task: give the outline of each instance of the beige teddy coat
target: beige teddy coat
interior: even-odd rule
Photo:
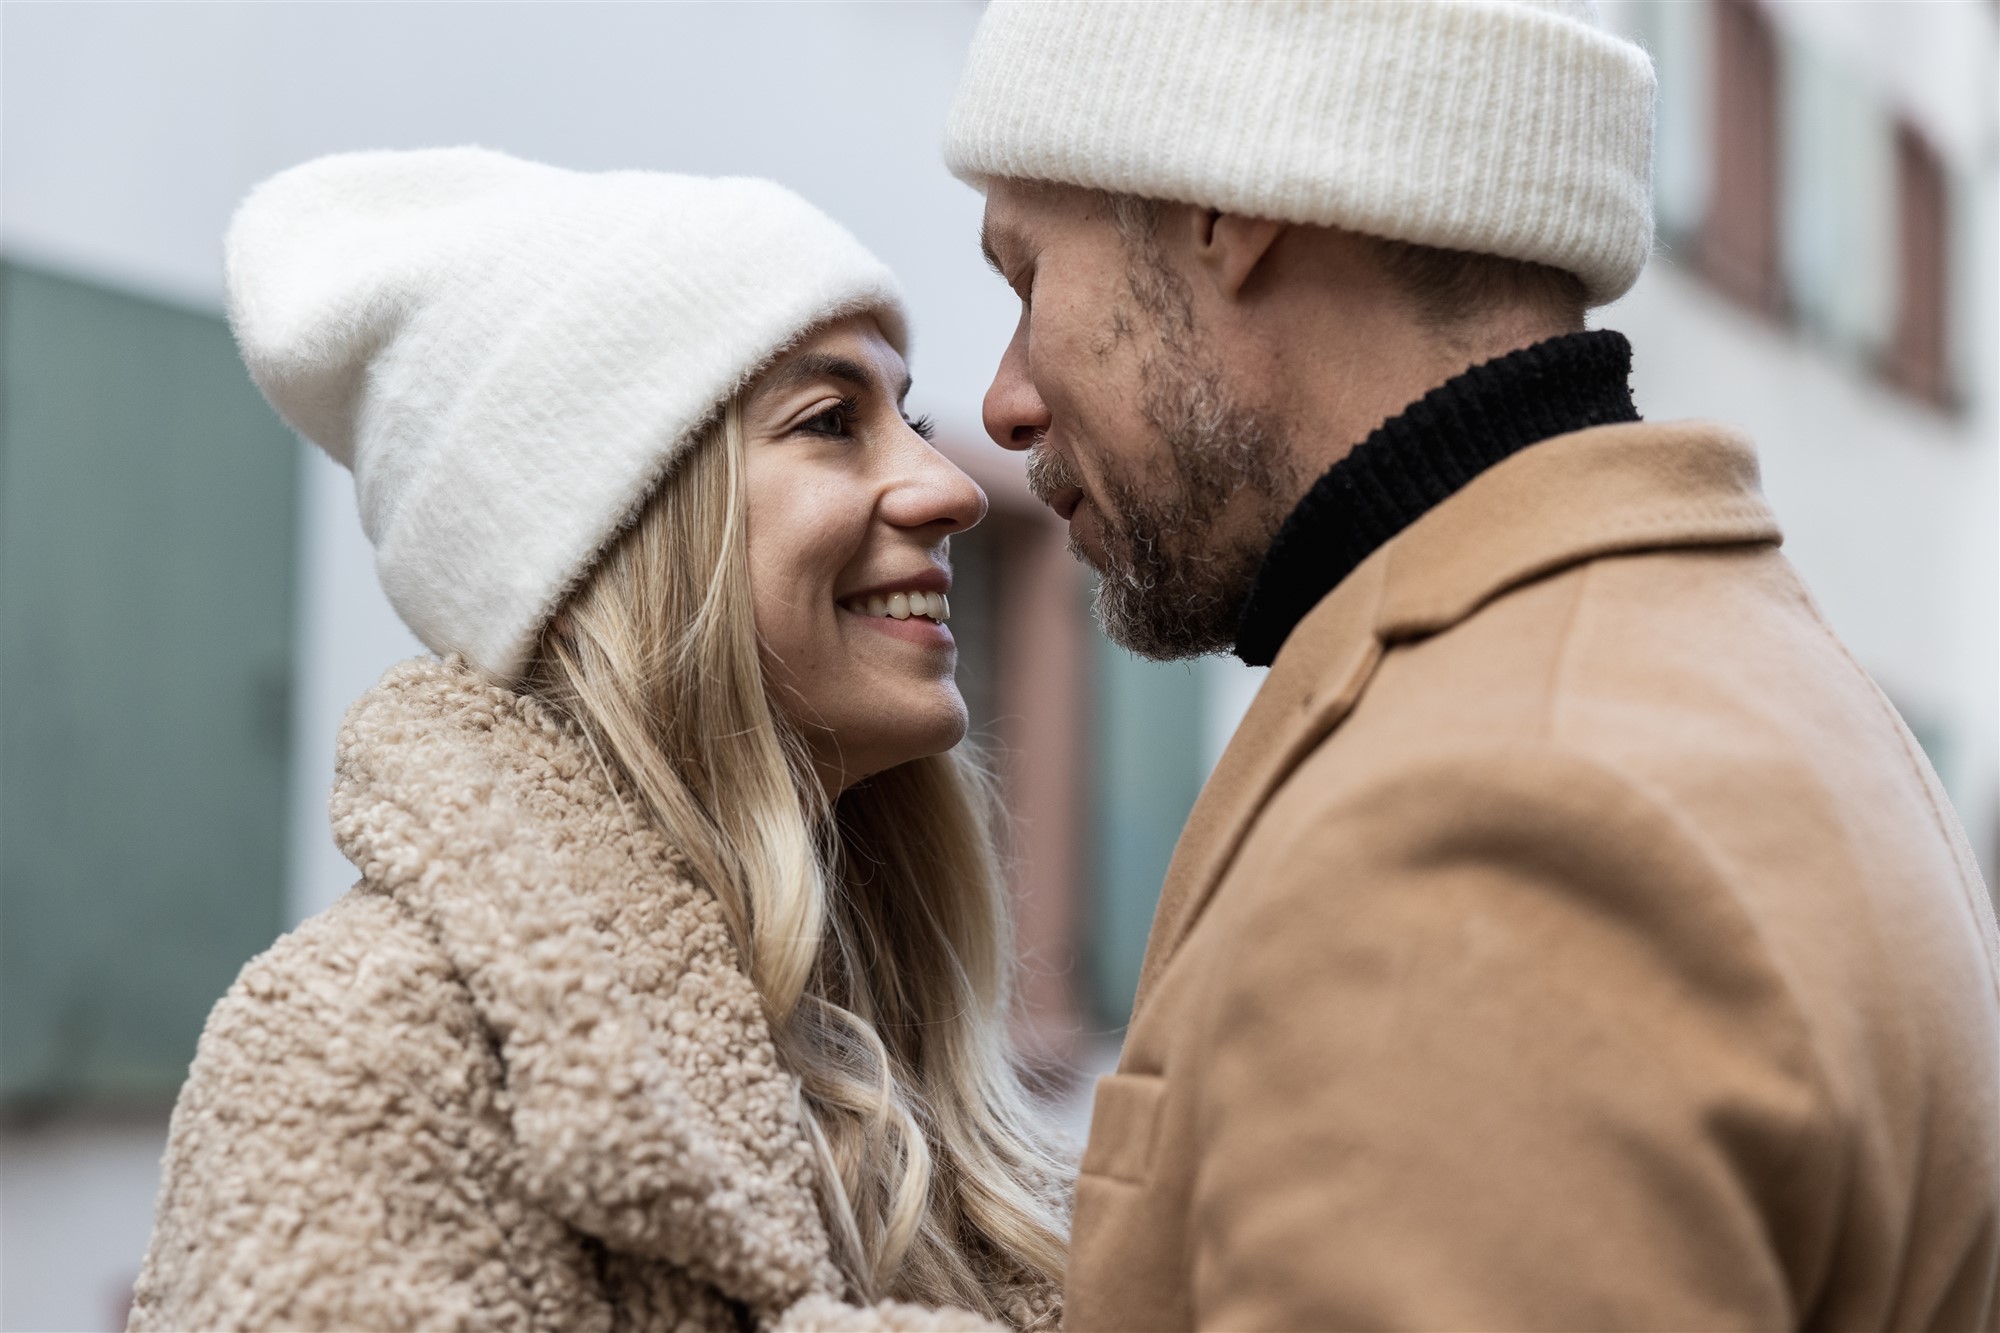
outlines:
[[[132,1329],[737,1330],[745,1327],[967,1329],[990,1327],[968,1312],[845,1306],[820,1216],[794,1081],[784,1072],[713,895],[692,885],[580,738],[542,706],[485,683],[457,665],[423,659],[396,668],[351,710],[342,733],[332,806],[336,839],[363,876],[355,891],[251,962],[211,1016],[174,1115],[154,1233],[135,1295]],[[1021,1283],[1001,1293],[1000,1305],[1018,1325],[1054,1324],[1056,1296]]]

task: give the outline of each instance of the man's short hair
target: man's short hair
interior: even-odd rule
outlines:
[[[1575,275],[1544,264],[1373,237],[1389,278],[1414,302],[1425,325],[1446,330],[1510,306],[1524,307],[1560,326],[1566,333],[1583,329],[1588,297],[1583,281]]]

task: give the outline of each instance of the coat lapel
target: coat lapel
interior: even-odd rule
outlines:
[[[739,967],[717,901],[687,881],[667,848],[577,735],[538,704],[487,684],[454,662],[403,663],[351,709],[341,734],[333,808],[336,837],[371,891],[386,894],[427,927],[468,988],[504,1069],[520,1187],[534,1202],[616,1250],[669,1261],[756,1310],[772,1315],[808,1293],[840,1291],[818,1209],[794,1082],[781,1070],[754,989]]]
[[[1263,804],[1306,754],[1348,714],[1380,659],[1381,645],[1374,634],[1382,588],[1383,563],[1373,558],[1360,567],[1302,621],[1281,652],[1195,804],[1169,865],[1142,966],[1134,1009],[1139,1013],[1160,973],[1220,879]]]
[[[1444,630],[1510,589],[1588,559],[1640,550],[1779,542],[1778,522],[1760,496],[1755,452],[1743,437],[1718,426],[1684,423],[1664,426],[1621,423],[1543,441],[1499,463],[1382,547],[1321,601],[1293,631],[1190,814],[1168,869],[1139,980],[1135,1018],[1230,866],[1263,808],[1289,775],[1352,712],[1389,646]]]

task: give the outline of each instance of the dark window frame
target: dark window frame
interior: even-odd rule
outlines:
[[[1958,406],[1953,384],[1950,331],[1951,205],[1950,177],[1941,155],[1907,118],[1899,118],[1896,127],[1896,267],[1897,289],[1894,322],[1883,368],[1890,383],[1919,399],[1946,411]]]
[[[1714,98],[1711,187],[1701,233],[1699,252],[1702,272],[1715,287],[1757,313],[1780,320],[1787,312],[1781,245],[1782,171],[1778,36],[1757,0],[1714,0]]]

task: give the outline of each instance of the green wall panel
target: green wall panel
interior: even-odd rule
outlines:
[[[170,1096],[184,1075],[203,1017],[243,963],[282,929],[286,763],[298,446],[250,385],[221,319],[0,262],[0,1100],[12,1107],[69,1099],[128,1100]]]
[[[1094,868],[1088,953],[1091,1000],[1097,1019],[1120,1027],[1128,1020],[1150,924],[1171,853],[1205,775],[1202,748],[1203,693],[1200,680],[1189,663],[1149,663],[1097,636],[1095,683],[1095,775]]]

